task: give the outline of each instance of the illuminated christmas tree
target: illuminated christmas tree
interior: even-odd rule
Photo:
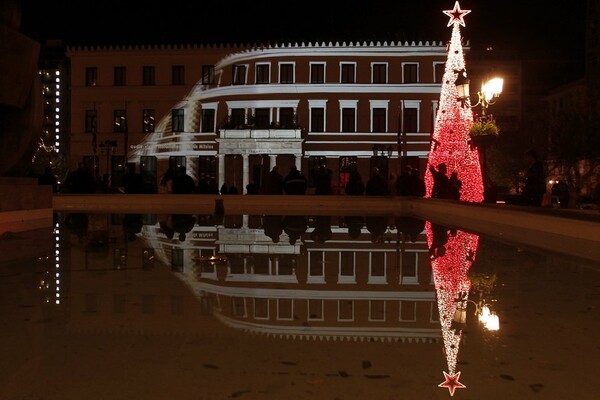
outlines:
[[[483,202],[483,184],[480,164],[477,150],[471,147],[469,143],[469,131],[473,121],[473,113],[470,107],[470,102],[467,98],[464,105],[458,100],[455,82],[460,73],[466,73],[462,42],[459,25],[465,26],[464,17],[471,10],[461,10],[457,0],[453,9],[442,11],[451,18],[447,26],[452,26],[452,36],[448,48],[448,55],[445,67],[439,103],[429,156],[429,165],[437,168],[439,164],[446,164],[448,175],[456,171],[462,184],[459,200],[473,202]],[[425,172],[426,197],[432,197],[433,176],[428,166]]]

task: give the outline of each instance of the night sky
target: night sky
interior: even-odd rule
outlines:
[[[449,18],[441,12],[454,6],[454,0],[408,1],[383,1],[371,0],[338,2],[306,0],[289,7],[287,2],[271,2],[260,0],[242,2],[230,1],[142,1],[132,0],[63,1],[21,0],[22,15],[21,32],[38,41],[49,39],[62,39],[68,44],[121,44],[200,43],[268,43],[296,41],[430,40],[447,42],[452,30],[446,26]],[[474,48],[492,46],[501,49],[521,51],[525,58],[540,55],[570,59],[583,59],[585,40],[585,0],[564,1],[516,0],[493,1],[485,0],[463,0],[460,8],[473,10],[465,17],[466,27],[461,28],[463,36]]]

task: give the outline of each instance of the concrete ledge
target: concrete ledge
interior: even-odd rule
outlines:
[[[11,232],[22,232],[31,230],[35,230],[43,228],[49,228],[53,226],[53,208],[47,208],[45,209],[21,210],[0,212],[0,233]]]

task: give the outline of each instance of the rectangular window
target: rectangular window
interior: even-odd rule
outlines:
[[[355,258],[354,252],[350,251],[341,251],[340,254],[340,276],[345,277],[354,277],[355,273]]]
[[[280,108],[279,111],[279,123],[281,128],[284,129],[293,129],[294,127],[294,109],[290,107],[286,107],[284,108]]]
[[[86,70],[86,86],[97,86],[98,75],[98,71],[97,67],[87,67]]]
[[[325,64],[321,63],[311,63],[310,72],[310,83],[313,84],[321,84],[325,82]]]
[[[400,300],[400,313],[399,317],[400,321],[416,321],[416,302],[414,301],[406,301],[402,300],[401,302]]]
[[[202,109],[202,113],[201,132],[215,132],[215,109]]]
[[[233,65],[233,69],[232,70],[233,74],[232,79],[232,84],[235,85],[244,85],[246,82],[246,72],[247,68],[246,65]]]
[[[199,182],[204,182],[208,185],[209,181],[215,182],[217,174],[217,165],[215,156],[199,156],[199,166],[198,164],[199,172]],[[199,189],[203,186],[199,185]],[[243,271],[243,263],[242,265],[242,273]]]
[[[310,265],[309,272],[309,276],[317,276],[319,277],[324,275],[323,263],[324,263],[323,259],[324,253],[323,251],[312,251],[308,254],[310,255],[309,261]]]
[[[324,319],[323,306],[323,300],[321,299],[309,299],[308,302],[308,320],[322,320]]]
[[[372,72],[373,74],[372,79],[372,83],[377,84],[383,84],[387,83],[387,64],[382,63],[372,64]]]
[[[172,66],[172,85],[183,85],[185,84],[184,67],[185,66],[179,65],[176,65]]]
[[[277,299],[277,319],[284,320],[293,320],[293,299]]]
[[[88,133],[93,133],[96,129],[97,131],[97,110],[93,109],[95,110],[86,110],[85,113],[85,132]]]
[[[216,83],[215,82],[215,69],[214,65],[203,65],[202,68],[202,84],[207,85]]]
[[[232,309],[232,316],[237,317],[245,317],[246,315],[246,305],[245,298],[241,297],[232,297],[231,301]]]
[[[371,252],[371,262],[370,277],[381,277],[385,276],[385,252]]]
[[[156,84],[155,79],[155,67],[153,66],[143,66],[143,70],[142,85],[147,86],[153,86]]]
[[[387,113],[385,108],[372,108],[372,132],[383,133],[387,132]]]
[[[369,320],[374,321],[385,321],[385,300],[369,300]]]
[[[293,84],[294,82],[294,64],[290,63],[283,63],[285,64],[280,64],[279,69],[280,67],[280,72],[279,83],[284,84]]]
[[[245,124],[245,109],[241,108],[232,108],[231,111],[230,118],[231,126],[235,129],[241,129]]]
[[[265,129],[269,128],[270,122],[270,111],[272,111],[268,108],[256,108],[254,112],[254,119],[255,127],[261,129]]]
[[[118,109],[120,110],[114,110],[114,117],[113,132],[127,132],[127,123],[126,110]]]
[[[356,132],[355,121],[356,110],[353,108],[342,108],[342,112],[341,131],[344,132]]]
[[[403,127],[404,132],[418,132],[417,115],[417,108],[404,108],[403,115],[403,123],[404,129]]]
[[[125,86],[126,84],[126,67],[122,66],[117,66],[119,67],[114,67],[114,86]]]
[[[354,319],[354,313],[353,300],[338,300],[338,320],[343,321],[343,320],[348,321],[350,321]]]
[[[268,64],[257,64],[256,67],[256,84],[266,84],[270,83],[270,65]]]
[[[142,131],[145,133],[150,133],[155,131],[155,110],[153,109],[143,109],[142,112]]]
[[[342,63],[341,66],[341,78],[340,82],[343,83],[355,83],[355,64],[346,63]]]
[[[311,132],[325,132],[325,109],[318,107],[316,108],[311,108],[311,115],[310,128]]]
[[[434,75],[435,73],[434,80],[435,78],[434,83],[442,83],[443,78],[445,71],[445,64],[443,63],[436,63],[434,66]]]
[[[417,83],[418,81],[418,64],[414,63],[408,63],[403,65],[403,83]]]
[[[254,317],[257,319],[268,319],[269,317],[269,299],[267,298],[255,298],[254,301]]]
[[[181,109],[173,109],[172,112],[172,132],[183,132],[184,130],[184,109],[180,108]]]

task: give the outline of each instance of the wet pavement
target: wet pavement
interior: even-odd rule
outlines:
[[[452,397],[448,387],[438,387],[445,380],[443,372],[458,376],[453,397],[465,399],[597,399],[600,394],[594,375],[600,350],[600,266],[573,256],[499,242],[495,239],[420,221],[389,216],[343,217],[286,219],[282,216],[226,216],[194,215],[191,226],[175,215],[73,214],[61,213],[53,229],[3,234],[0,238],[3,259],[0,263],[0,311],[3,322],[0,364],[0,399],[302,399],[442,399]],[[479,317],[485,304],[499,320],[498,330]]]

